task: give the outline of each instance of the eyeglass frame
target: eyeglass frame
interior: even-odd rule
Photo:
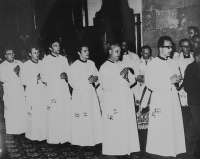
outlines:
[[[10,55],[8,56],[12,55],[15,55],[15,53],[9,53],[4,55]]]
[[[174,49],[173,48],[173,46],[162,46],[162,48]]]
[[[180,47],[186,48],[190,48],[190,45],[186,45],[188,46],[183,45],[183,46]]]

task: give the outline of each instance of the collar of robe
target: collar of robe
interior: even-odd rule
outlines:
[[[6,59],[9,63],[14,63],[14,59],[13,61],[9,61]]]
[[[190,58],[190,53],[188,55],[184,55],[183,53],[184,60],[186,58]]]
[[[78,60],[84,63],[87,63],[87,59],[86,61],[84,61],[79,58]]]
[[[124,53],[122,54],[124,55],[128,55],[128,51]]]
[[[36,64],[39,62],[37,60],[37,62],[32,60],[32,59],[31,57],[31,61]]]
[[[164,58],[159,55],[157,57],[162,60],[166,61],[168,58],[166,58],[168,57]]]
[[[58,57],[60,55],[56,55],[58,56],[52,54],[51,52],[50,55],[54,57]]]
[[[108,61],[112,63],[116,63],[117,62],[110,60],[112,59],[108,59]]]

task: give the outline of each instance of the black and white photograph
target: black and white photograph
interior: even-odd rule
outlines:
[[[0,159],[200,159],[200,13],[200,0],[0,0]]]

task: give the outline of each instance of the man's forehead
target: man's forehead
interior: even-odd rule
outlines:
[[[200,38],[198,37],[196,37],[192,40],[195,41],[200,41]]]
[[[171,41],[165,40],[164,41],[164,45],[171,44],[172,44]]]
[[[142,51],[143,52],[149,52],[151,51],[147,48],[143,48]]]
[[[56,42],[52,43],[52,47],[53,46],[59,45],[59,42]]]
[[[7,53],[13,52],[13,50],[6,50],[6,54]]]
[[[189,32],[194,32],[194,30],[193,29],[189,29]]]
[[[189,42],[188,41],[184,41],[180,44],[185,45],[187,45],[185,44],[189,45]]]
[[[40,50],[37,48],[32,48],[32,50],[31,48],[32,52],[38,52]]]

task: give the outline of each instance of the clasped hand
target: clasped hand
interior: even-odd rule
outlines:
[[[128,69],[127,67],[123,69],[120,73],[120,75],[124,78],[128,73],[129,67]]]
[[[64,71],[62,74],[61,72],[60,78],[62,79],[66,79],[67,81],[68,77],[67,75]]]
[[[96,76],[91,75],[91,77],[90,75],[88,79],[90,84],[91,84],[97,81],[98,79],[98,77]]]
[[[17,76],[19,76],[20,68],[20,66],[18,65],[14,68],[14,72],[15,72]]]
[[[172,75],[170,79],[172,84],[177,83],[179,83],[181,81],[182,77],[181,76],[177,76],[177,74],[174,74],[173,77]]]

